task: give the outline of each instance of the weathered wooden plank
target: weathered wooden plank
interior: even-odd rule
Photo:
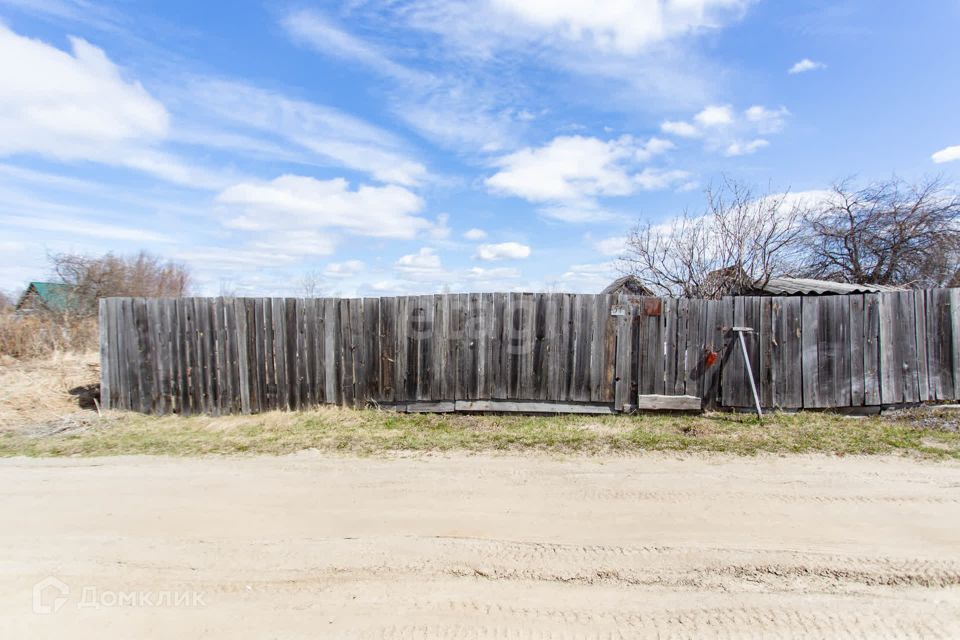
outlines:
[[[663,298],[662,303],[662,331],[664,367],[664,395],[675,395],[677,361],[677,331],[679,307],[677,298]]]
[[[896,336],[903,373],[902,381],[903,387],[903,402],[912,403],[919,401],[919,372],[916,341],[915,312],[914,291],[905,291],[894,294],[897,299],[898,310],[896,318],[897,324]]]
[[[266,411],[270,409],[267,370],[267,361],[272,359],[272,352],[267,350],[267,329],[266,316],[269,302],[262,298],[252,299],[246,303],[247,322],[252,343],[248,346],[252,368],[250,373],[251,383],[251,412]]]
[[[601,294],[592,297],[591,329],[592,334],[591,339],[590,364],[589,401],[594,402],[604,401],[607,395],[605,387],[606,381],[605,367],[606,347],[606,330],[609,313],[608,296]]]
[[[819,354],[818,342],[819,330],[819,309],[821,298],[810,296],[802,298],[802,352],[801,357],[803,376],[803,404],[805,408],[818,408],[823,406],[819,393],[821,386],[819,382],[820,365],[818,360]]]
[[[726,354],[725,335],[726,330],[723,326],[721,300],[704,300],[702,304],[702,336],[704,344],[703,365],[702,388],[703,407],[711,408],[716,407],[719,399],[721,371]]]
[[[666,391],[668,395],[685,395],[686,382],[685,367],[687,334],[688,330],[689,298],[682,298],[671,301],[675,316],[675,329],[670,332],[671,342],[670,348],[673,353],[670,365],[670,378],[672,385],[668,384]]]
[[[561,298],[561,335],[560,342],[563,352],[561,357],[562,365],[560,399],[571,402],[576,395],[577,338],[577,326],[579,315],[577,304],[577,295],[563,294]]]
[[[237,359],[237,391],[239,402],[239,412],[246,414],[251,413],[250,394],[250,377],[249,346],[250,345],[246,310],[246,299],[240,298],[235,298],[232,305],[233,321],[237,333],[235,340]]]
[[[695,396],[681,395],[644,395],[640,394],[637,399],[637,403],[634,407],[638,410],[648,410],[695,411],[699,412],[701,409],[701,398]]]
[[[918,389],[918,401],[927,401],[933,399],[930,393],[927,345],[926,300],[925,291],[917,290],[913,292],[915,316],[915,338],[916,360],[916,370]]]
[[[602,295],[602,300],[603,346],[601,391],[597,399],[598,402],[613,403],[615,399],[615,387],[616,347],[617,327],[616,318],[612,316],[611,312],[614,302],[614,295]]]
[[[864,368],[865,361],[864,357],[865,337],[864,328],[865,316],[863,295],[856,294],[848,296],[849,310],[849,349],[850,365],[849,372],[850,406],[864,406],[864,387],[865,383]]]
[[[98,300],[98,326],[99,346],[100,368],[100,398],[99,400],[101,407],[108,411],[111,408],[109,396],[112,383],[110,376],[111,365],[109,355],[110,342],[112,337],[109,333],[109,324],[106,298]]]
[[[507,397],[511,399],[517,399],[521,398],[520,383],[521,372],[520,365],[521,354],[528,345],[524,342],[523,327],[523,304],[522,293],[510,293],[508,297],[508,309],[506,317],[506,328],[505,341],[507,345],[507,356],[505,360],[506,365],[505,370],[507,374]]]
[[[324,401],[329,404],[339,404],[343,403],[342,388],[342,379],[343,371],[342,356],[340,347],[339,308],[338,300],[333,298],[323,298],[322,303],[324,322]]]
[[[722,376],[722,402],[724,406],[737,407],[748,407],[753,405],[754,401],[750,384],[750,372],[755,376],[762,374],[759,355],[760,305],[761,300],[757,297],[735,297],[733,301],[733,326],[751,328],[753,332],[745,332],[743,336],[747,352],[746,361],[739,345],[739,336],[732,333],[730,351]],[[755,378],[756,383],[761,378]]]
[[[450,413],[455,411],[455,405],[454,401],[412,401],[402,406],[403,410],[409,413]]]
[[[416,317],[419,321],[417,347],[416,400],[431,400],[434,393],[434,379],[435,369],[433,361],[433,349],[435,329],[434,324],[434,295],[422,295],[417,297]]]
[[[960,399],[960,289],[953,288],[949,290],[951,356],[954,398]]]
[[[479,398],[492,398],[495,389],[494,374],[495,362],[498,356],[498,348],[495,337],[496,326],[495,309],[493,294],[485,293],[479,297],[479,309],[471,312],[478,319],[477,332],[477,385],[476,394],[470,397]],[[471,295],[471,306],[475,303]]]
[[[302,298],[300,302],[300,307],[298,317],[299,330],[301,334],[302,348],[301,374],[303,378],[301,389],[301,401],[305,407],[316,407],[319,403],[317,392],[317,331],[319,327],[316,302],[316,298]]]
[[[382,395],[380,387],[381,373],[381,329],[379,325],[381,298],[366,298],[362,300],[363,321],[362,346],[363,350],[362,357],[364,368],[363,401],[361,405],[373,402],[379,402]]]
[[[393,403],[396,398],[395,388],[396,382],[397,334],[396,330],[398,317],[397,297],[389,297],[380,299],[379,313],[380,343],[380,389],[378,401],[382,403]]]
[[[460,296],[456,294],[446,294],[441,296],[441,303],[443,330],[443,338],[439,346],[441,362],[441,393],[443,398],[453,400],[457,399],[457,368],[458,348],[462,338],[463,310],[460,305]]]
[[[185,415],[191,415],[191,401],[188,354],[190,339],[190,332],[187,320],[186,300],[182,298],[174,300],[175,325],[177,329],[176,343],[177,351],[177,400],[176,405],[178,413]]]
[[[585,294],[575,295],[578,320],[574,326],[576,338],[576,361],[575,365],[576,387],[575,400],[581,402],[588,402],[590,398],[590,381],[592,341],[593,333],[592,329],[595,321],[595,308],[592,296]]]
[[[544,373],[545,377],[545,393],[542,399],[555,402],[561,399],[562,375],[562,365],[561,328],[562,324],[561,307],[561,294],[555,293],[548,293],[546,297],[545,326],[543,339],[545,355]]]
[[[614,413],[612,405],[606,404],[586,404],[558,403],[534,401],[526,401],[467,400],[455,402],[455,410],[459,412],[507,412],[564,414],[568,413],[602,415]]]
[[[409,395],[407,382],[409,345],[411,338],[409,337],[410,321],[409,298],[400,296],[397,301],[396,344],[396,355],[394,367],[394,385],[395,401],[400,402],[415,399]]]
[[[351,405],[356,408],[363,407],[365,403],[364,392],[364,387],[366,380],[365,362],[363,358],[363,300],[358,298],[352,298],[345,301],[348,312],[348,326],[344,333],[346,340],[344,360],[349,357],[352,362],[352,386],[350,394]]]
[[[850,398],[849,367],[849,336],[848,332],[849,310],[846,296],[823,296],[818,301],[817,334],[816,338],[817,350],[817,382],[818,388],[816,394],[820,407],[849,406]]]
[[[285,316],[284,321],[285,355],[287,387],[287,404],[290,410],[297,411],[301,409],[301,395],[300,362],[303,348],[299,329],[300,301],[295,298],[284,298],[284,310]]]
[[[290,385],[294,382],[290,379],[288,365],[287,306],[284,298],[272,298],[270,302],[272,311],[273,337],[273,349],[275,364],[276,386],[276,407],[281,410],[290,410]]]
[[[509,347],[507,314],[511,311],[507,294],[496,293],[493,300],[493,331],[490,335],[492,344],[493,354],[490,371],[492,391],[491,397],[495,399],[506,399],[508,395],[508,386],[507,382],[509,364],[508,353]]]
[[[615,304],[616,314],[615,318],[617,330],[616,338],[617,342],[617,347],[615,359],[615,384],[614,405],[615,411],[623,411],[625,404],[633,404],[633,398],[631,392],[631,363],[633,355],[632,350],[631,332],[633,309],[626,295],[620,293]]]
[[[927,346],[930,392],[933,400],[954,400],[951,347],[950,291],[946,289],[934,289],[927,292]]]
[[[106,300],[106,312],[108,325],[107,332],[109,337],[108,354],[108,359],[110,363],[109,373],[111,381],[109,385],[109,395],[105,397],[111,409],[123,409],[122,390],[126,383],[126,378],[121,360],[122,348],[121,349],[120,323],[121,309],[118,299],[112,298]]]
[[[782,330],[779,337],[778,358],[777,400],[774,406],[790,409],[803,407],[803,394],[802,369],[803,363],[802,328],[802,299],[798,297],[787,297],[780,300]]]
[[[258,310],[261,314],[263,346],[261,355],[263,359],[264,366],[262,370],[262,382],[261,387],[263,395],[263,410],[274,410],[278,408],[278,390],[275,353],[274,348],[275,335],[274,334],[273,305],[270,297],[258,301]]]
[[[447,342],[449,327],[448,319],[449,313],[448,295],[438,294],[433,296],[433,331],[433,335],[430,353],[430,364],[432,375],[430,390],[431,399],[453,400],[453,395],[447,383],[446,367],[447,349]]]
[[[228,411],[226,393],[227,366],[225,315],[225,306],[222,296],[208,301],[211,323],[211,335],[213,356],[213,366],[211,372],[214,385],[216,390],[212,399],[212,408],[216,416]]]
[[[703,393],[702,389],[705,361],[705,341],[703,336],[704,322],[704,301],[697,299],[684,299],[687,303],[686,320],[686,339],[684,347],[684,364],[683,368],[684,384],[684,394],[702,397]]]
[[[878,294],[865,294],[864,299],[864,347],[863,351],[864,393],[863,403],[867,406],[881,405],[881,375],[880,352],[880,298]]]

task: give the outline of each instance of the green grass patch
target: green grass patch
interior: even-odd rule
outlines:
[[[745,455],[764,453],[823,453],[839,455],[906,454],[925,458],[960,459],[960,433],[921,428],[908,417],[897,419],[876,417],[853,419],[828,413],[771,414],[761,423],[754,415],[738,414],[607,416],[558,415],[554,416],[431,414],[404,414],[373,410],[355,410],[329,407],[303,412],[274,412],[253,416],[202,417],[152,417],[130,413],[114,413],[87,426],[50,435],[24,430],[0,432],[0,456],[93,456],[142,454],[183,456],[210,455],[286,454],[307,449],[365,455],[410,451],[544,451],[562,453],[626,453],[643,451],[718,452]]]

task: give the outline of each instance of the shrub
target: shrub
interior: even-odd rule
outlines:
[[[9,312],[0,312],[0,355],[21,359],[47,356],[55,352],[84,352],[98,349],[99,340],[97,319],[93,317],[66,316],[58,314],[38,313],[20,315]]]

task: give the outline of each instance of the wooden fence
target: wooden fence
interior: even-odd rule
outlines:
[[[154,413],[215,414],[303,408],[327,402],[357,407],[375,403],[414,410],[491,409],[509,406],[545,410],[631,410],[640,395],[690,395],[702,398],[704,406],[749,407],[753,403],[743,358],[730,327],[752,326],[747,348],[764,408],[838,408],[960,399],[960,288],[880,294],[812,297],[736,297],[717,301],[572,294],[459,294],[357,299],[242,298],[104,299],[100,307],[102,381],[101,396],[104,407]]]

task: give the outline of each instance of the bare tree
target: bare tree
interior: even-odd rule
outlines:
[[[949,191],[940,178],[930,178],[911,185],[896,177],[857,189],[849,179],[833,185],[830,196],[806,217],[810,228],[807,276],[860,284],[909,285],[920,287],[947,286],[957,281],[960,268],[960,197]]]
[[[98,298],[112,296],[157,297],[180,297],[188,292],[191,280],[190,271],[184,264],[166,260],[142,251],[133,256],[120,256],[110,253],[97,257],[68,253],[55,254],[49,257],[55,275],[62,282],[72,287],[70,311],[82,315],[96,314]]]
[[[305,297],[311,298],[320,297],[324,294],[325,288],[325,280],[320,272],[315,270],[310,270],[303,275],[299,281],[298,292]]]
[[[7,292],[0,291],[0,313],[6,312],[11,310],[15,304],[13,297],[6,293]]]
[[[639,225],[628,235],[626,253],[621,259],[621,270],[638,276],[646,285],[659,294],[711,298],[766,283],[772,275],[793,272],[801,261],[803,211],[799,200],[790,198],[788,193],[755,195],[752,190],[737,182],[724,178],[721,183],[706,190],[706,207],[704,213],[692,214],[688,211],[666,223],[658,224],[647,223]]]

